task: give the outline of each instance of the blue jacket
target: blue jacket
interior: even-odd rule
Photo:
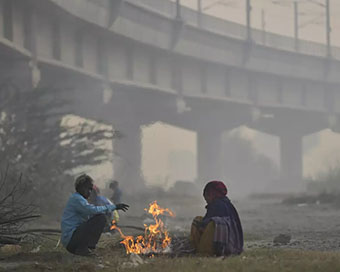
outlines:
[[[116,207],[115,205],[95,206],[89,203],[83,196],[76,192],[72,194],[67,203],[62,216],[61,225],[61,232],[62,230],[61,240],[62,244],[66,247],[71,239],[73,233],[77,227],[88,220],[90,216],[103,213],[115,211]]]
[[[98,206],[102,206],[114,204],[112,202],[105,197],[100,195],[96,197],[96,201],[95,205]]]

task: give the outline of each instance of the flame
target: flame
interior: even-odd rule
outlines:
[[[111,230],[116,229],[120,234],[123,239],[120,243],[124,245],[126,250],[127,254],[133,253],[138,254],[142,254],[155,253],[160,252],[165,249],[169,246],[171,242],[171,238],[162,220],[157,217],[166,213],[170,216],[175,217],[174,213],[170,210],[166,208],[162,208],[157,204],[157,200],[149,204],[149,208],[144,210],[153,215],[155,222],[155,224],[151,224],[148,226],[144,224],[145,229],[144,236],[140,235],[135,238],[132,236],[126,236],[122,233],[121,229],[117,226],[114,219],[112,222]]]

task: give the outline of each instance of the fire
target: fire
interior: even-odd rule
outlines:
[[[126,250],[127,254],[133,253],[138,254],[142,254],[155,253],[160,252],[165,249],[170,245],[171,241],[171,237],[170,237],[167,229],[166,229],[162,220],[157,217],[166,213],[170,216],[175,217],[174,213],[170,210],[166,208],[162,208],[157,204],[157,200],[149,204],[149,208],[145,210],[152,215],[155,221],[155,224],[151,224],[148,226],[144,224],[145,229],[144,236],[140,235],[135,238],[132,236],[125,236],[122,232],[120,228],[114,223],[116,223],[113,219],[111,229],[117,229],[123,239],[120,243],[124,245]]]

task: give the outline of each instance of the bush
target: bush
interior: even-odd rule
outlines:
[[[340,194],[340,163],[337,163],[337,164],[331,167],[330,167],[325,171],[320,172],[316,177],[306,179],[307,183],[307,191],[318,194],[324,193],[329,194]]]

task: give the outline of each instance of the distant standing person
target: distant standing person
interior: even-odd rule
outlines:
[[[96,206],[102,206],[114,204],[104,196],[103,197],[100,193],[100,189],[95,185],[93,185],[93,190],[92,190],[88,199],[88,202]]]
[[[71,195],[67,203],[62,216],[61,225],[61,241],[65,248],[71,253],[78,255],[87,256],[91,255],[92,251],[96,246],[106,224],[106,219],[105,214],[116,210],[121,210],[126,211],[129,206],[123,203],[114,205],[114,204],[102,206],[96,206],[88,202],[88,199],[93,188],[93,180],[90,176],[83,174],[76,179],[75,184],[75,188],[76,192]]]
[[[103,197],[100,193],[100,189],[95,185],[94,185],[92,190],[88,199],[88,202],[96,206],[104,206],[113,204],[109,199],[104,196]],[[114,220],[116,225],[119,221],[119,215],[116,209],[115,211],[114,209],[113,213],[108,213],[106,217],[107,221],[106,228],[105,226],[104,231],[109,231],[112,224],[111,222]]]
[[[112,195],[111,200],[114,204],[119,203],[121,202],[122,192],[120,188],[119,187],[119,182],[115,180],[111,182],[109,186],[110,189],[113,190],[113,194]]]

